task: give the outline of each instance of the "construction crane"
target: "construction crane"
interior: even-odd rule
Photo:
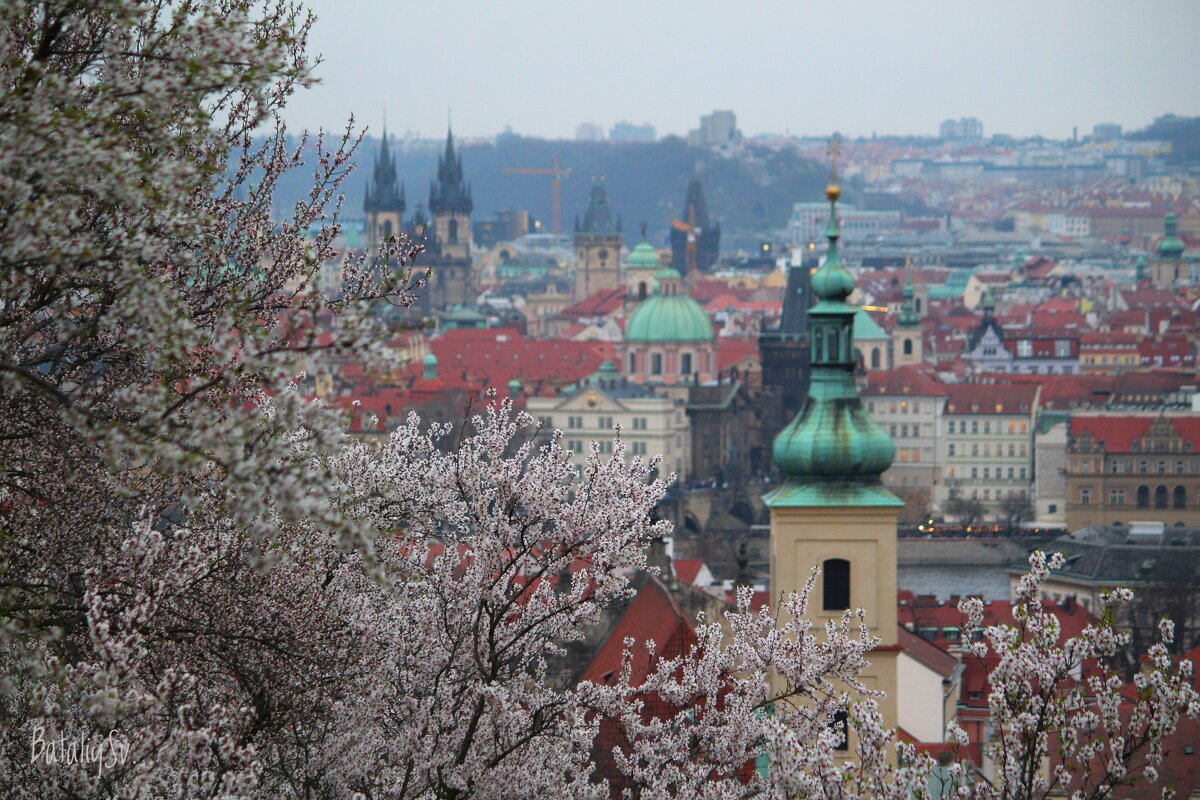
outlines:
[[[695,210],[689,203],[688,212],[688,221],[684,222],[678,219],[672,219],[672,227],[687,234],[685,257],[686,269],[689,275],[693,274],[697,267],[697,239],[701,233],[700,229],[695,226]]]
[[[550,176],[552,180],[552,223],[554,235],[559,236],[561,232],[560,210],[561,204],[561,183],[563,179],[569,176],[570,169],[560,169],[558,155],[554,153],[551,168],[507,167],[502,169],[502,173],[507,174],[542,175]]]

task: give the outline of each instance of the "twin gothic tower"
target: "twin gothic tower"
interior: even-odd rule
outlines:
[[[419,244],[423,239],[426,248],[418,260],[417,268],[429,268],[431,272],[427,287],[421,292],[419,304],[425,312],[466,303],[474,299],[471,268],[471,214],[473,207],[470,184],[464,178],[461,156],[456,152],[452,131],[448,131],[443,153],[439,156],[437,174],[430,186],[427,218],[425,209],[419,203],[410,224],[405,225],[406,198],[403,183],[399,180],[385,127],[382,141],[364,199],[368,252],[373,256],[379,252],[380,244],[389,237],[404,232]]]

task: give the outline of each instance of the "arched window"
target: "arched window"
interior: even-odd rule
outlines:
[[[661,375],[663,371],[663,358],[661,353],[651,353],[651,373],[655,375]]]
[[[1142,485],[1137,488],[1137,507],[1141,508],[1145,508],[1149,506],[1149,489],[1147,485]]]
[[[450,243],[457,243],[458,239],[458,221],[454,219],[449,220],[448,233],[448,239]]]
[[[878,347],[874,347],[871,352],[871,368],[874,370],[879,370],[881,361],[880,356],[880,351]]]
[[[681,363],[680,372],[684,375],[689,375],[693,372],[692,365],[692,353],[683,353],[681,356]]]
[[[850,607],[850,562],[844,559],[827,559],[822,565],[823,585],[823,609],[836,611],[845,610]]]
[[[921,308],[922,302],[920,297],[916,297],[914,300],[914,305],[916,313],[919,314],[921,313]]]
[[[849,749],[848,734],[848,712],[844,709],[839,709],[834,715],[830,723],[830,727],[840,736],[839,742],[836,744],[834,749],[838,751],[846,751]]]
[[[636,373],[636,356],[634,352],[629,352],[629,370],[631,374]]]
[[[1158,485],[1155,490],[1155,508],[1166,508],[1168,504],[1168,495],[1166,486],[1162,485]]]
[[[911,338],[905,338],[903,342],[903,354],[908,356],[913,354],[913,344]]]
[[[1185,488],[1181,485],[1174,486],[1173,495],[1173,507],[1177,509],[1183,509],[1186,505],[1186,495]]]

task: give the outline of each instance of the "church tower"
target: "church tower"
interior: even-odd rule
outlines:
[[[574,239],[576,257],[574,301],[579,302],[598,292],[618,289],[621,285],[619,260],[622,243],[619,220],[614,223],[606,192],[603,183],[596,183],[592,187],[587,210],[581,224],[577,221]]]
[[[862,405],[855,384],[854,307],[845,302],[855,288],[854,279],[839,261],[836,209],[840,188],[832,182],[825,192],[831,204],[826,261],[810,281],[817,303],[808,310],[811,334],[811,376],[807,399],[796,418],[775,438],[773,456],[785,482],[763,498],[771,513],[770,548],[771,591],[775,597],[802,589],[813,566],[822,568],[808,611],[815,623],[840,618],[847,609],[864,608],[871,633],[881,639],[862,678],[865,684],[888,694],[879,702],[886,726],[897,724],[897,517],[904,503],[882,485],[880,476],[893,462],[894,448],[890,438],[875,424]],[[855,748],[851,740],[847,755]]]
[[[923,333],[918,315],[915,309],[914,292],[910,277],[907,277],[902,293],[902,301],[893,338],[894,347],[893,362],[894,368],[921,363],[923,359]]]
[[[470,217],[473,207],[470,186],[464,178],[461,156],[456,153],[452,132],[448,131],[445,149],[439,159],[436,179],[431,183],[428,208],[432,219],[430,223],[414,226],[425,230],[427,255],[422,259],[431,271],[427,295],[422,297],[421,306],[424,311],[442,310],[471,302],[474,298],[471,264],[471,245],[472,237]]]
[[[1153,265],[1152,280],[1155,288],[1172,289],[1181,281],[1187,282],[1190,278],[1190,266],[1183,258],[1185,247],[1183,241],[1177,236],[1177,216],[1173,211],[1166,213],[1164,223],[1164,237],[1156,247],[1156,257]]]
[[[643,225],[642,241],[632,250],[627,258],[625,276],[626,296],[625,307],[627,311],[654,295],[658,271],[663,267],[658,251],[647,241]]]
[[[452,131],[448,131],[444,154],[439,157],[437,177],[430,187],[429,208],[433,218],[433,234],[440,255],[447,258],[469,258],[471,237],[470,215],[473,209],[470,186],[464,180],[461,157],[455,151]]]
[[[688,183],[682,217],[673,221],[671,231],[672,267],[690,279],[689,273],[696,270],[703,272],[710,271],[717,262],[719,254],[720,230],[719,224],[710,219],[702,185],[698,176],[694,176]]]
[[[366,189],[364,208],[367,220],[368,253],[372,256],[377,254],[380,243],[391,236],[402,232],[403,216],[406,207],[403,183],[398,181],[395,164],[390,154],[388,137],[385,123],[383,131],[381,147],[376,157],[371,179]]]

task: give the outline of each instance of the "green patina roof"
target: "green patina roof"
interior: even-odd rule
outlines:
[[[773,457],[787,481],[764,499],[771,506],[898,506],[904,504],[880,485],[880,476],[891,464],[895,453],[891,440],[869,416],[863,406],[855,382],[853,348],[860,326],[868,332],[868,339],[877,331],[880,338],[887,338],[878,325],[861,310],[844,302],[854,289],[854,279],[841,264],[837,246],[836,200],[841,192],[832,184],[826,192],[830,200],[829,249],[826,260],[811,282],[819,302],[809,310],[813,354],[809,393],[802,410],[774,440]]]
[[[690,343],[711,342],[715,339],[714,329],[707,313],[699,303],[686,294],[665,295],[657,293],[641,303],[629,318],[625,333],[625,341],[632,343]],[[660,289],[662,279],[680,279],[677,270],[667,268],[659,271]]]
[[[798,416],[775,438],[773,450],[774,460],[784,474],[797,478],[859,479],[876,480],[891,464],[894,457],[894,447],[890,438],[867,414],[858,395],[852,371],[846,379],[836,370],[825,368],[813,368],[808,399]]]
[[[881,484],[864,484],[852,482],[812,481],[806,482],[791,479],[765,495],[762,500],[769,508],[792,507],[903,507],[905,503]]]
[[[627,269],[659,270],[662,266],[660,258],[656,249],[646,241],[642,241],[631,251],[627,261]]]
[[[1164,221],[1165,236],[1158,244],[1156,251],[1159,256],[1172,258],[1181,256],[1185,249],[1185,244],[1177,237],[1177,219],[1174,212],[1168,212]]]
[[[972,274],[970,270],[961,269],[952,271],[943,284],[935,284],[930,287],[929,298],[934,299],[940,299],[961,298]]]
[[[889,339],[888,335],[872,317],[871,315],[860,307],[855,313],[853,332],[855,342]]]

